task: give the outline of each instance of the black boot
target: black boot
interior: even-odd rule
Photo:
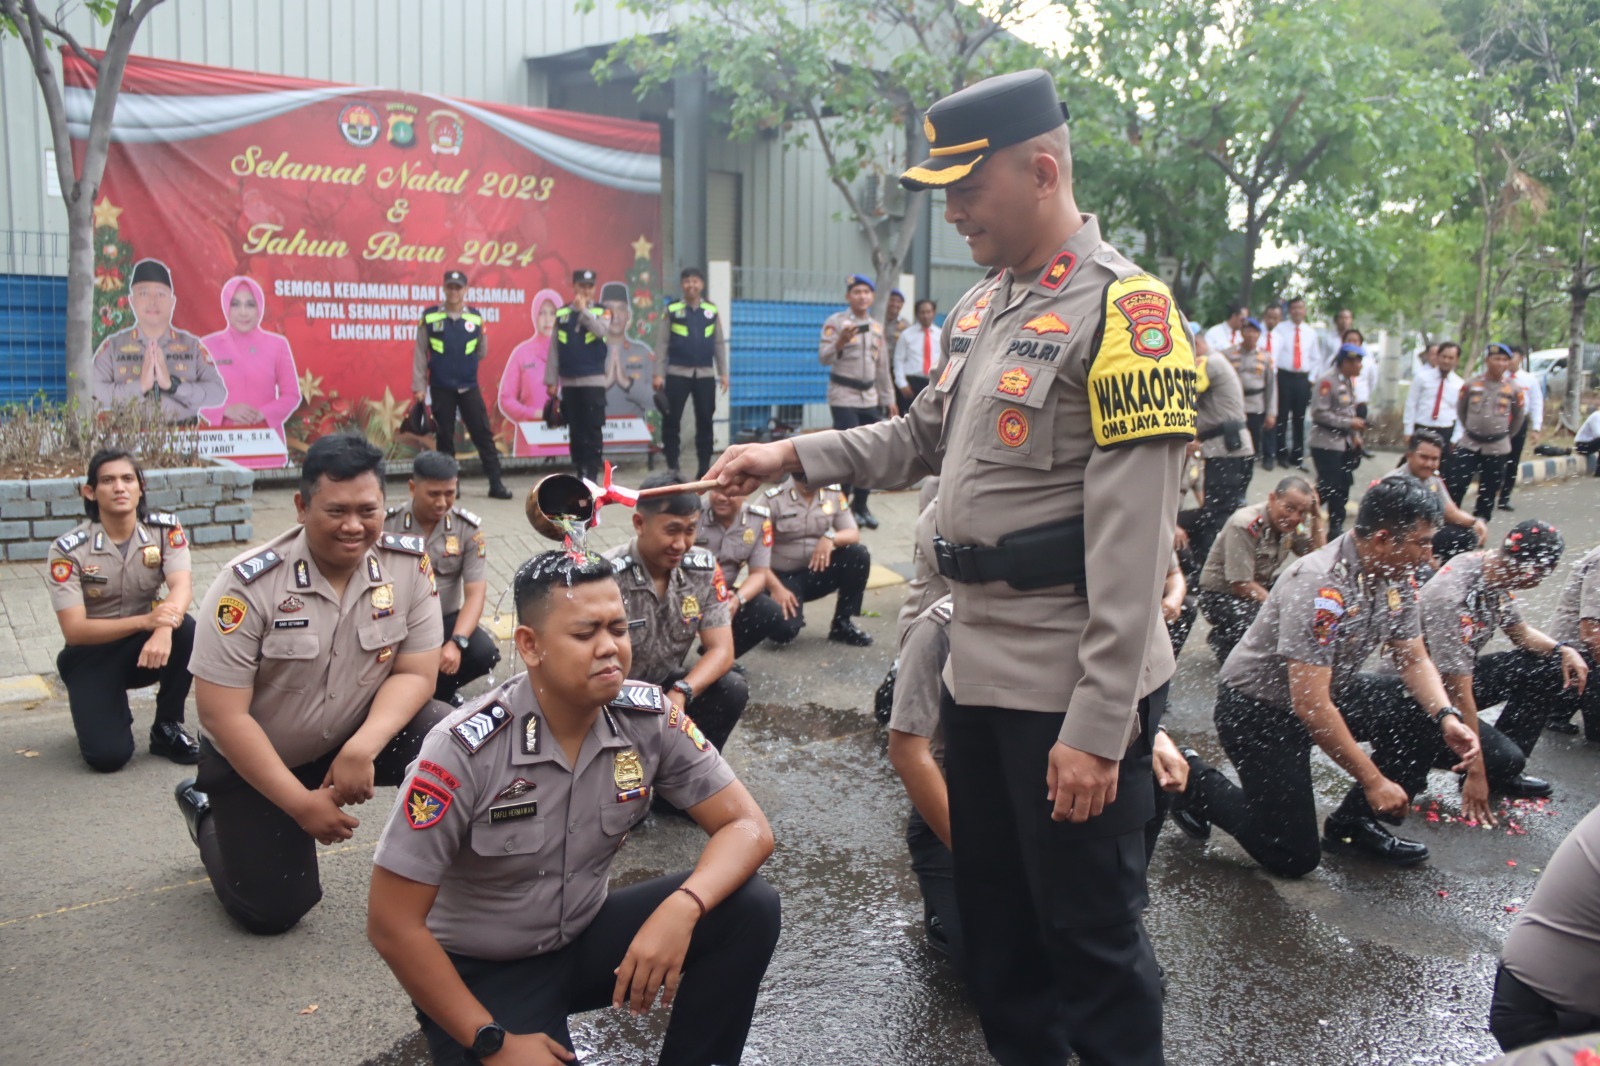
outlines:
[[[1396,866],[1413,865],[1428,859],[1428,849],[1423,843],[1398,838],[1371,816],[1354,817],[1335,813],[1325,820],[1323,843],[1331,849],[1344,848],[1362,852],[1375,859]]]
[[[491,482],[488,492],[488,496],[495,499],[508,500],[514,497],[510,489],[501,481],[497,479]]]
[[[178,783],[174,790],[175,798],[184,818],[191,839],[198,847],[198,836],[202,819],[209,814],[210,806],[207,794],[197,789],[195,778],[186,778]]]
[[[1185,792],[1174,797],[1169,812],[1169,819],[1188,836],[1199,841],[1208,841],[1213,827],[1208,819],[1196,812],[1188,809],[1188,800],[1192,797],[1199,773],[1209,769],[1194,749],[1185,747],[1179,751],[1190,764],[1190,774]]]
[[[828,636],[829,640],[853,646],[862,647],[870,646],[873,642],[872,636],[859,628],[849,619],[840,619],[836,618],[833,622]]]

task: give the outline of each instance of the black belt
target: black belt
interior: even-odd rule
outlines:
[[[1464,429],[1465,435],[1476,442],[1485,444],[1498,442],[1506,439],[1510,436],[1509,432],[1487,435],[1481,435],[1469,430]]]
[[[1298,371],[1284,368],[1279,368],[1275,371],[1280,374],[1291,374],[1301,376],[1309,376],[1309,370],[1302,370]]]
[[[994,547],[952,543],[938,536],[934,537],[934,556],[939,573],[950,580],[962,583],[981,583],[1003,581],[1019,592],[1073,584],[1082,593],[1086,580],[1083,516],[1078,516],[1069,520],[1005,534]]]
[[[835,373],[830,373],[829,378],[830,382],[861,391],[869,391],[876,387],[874,382],[851,378]]]
[[[1247,389],[1243,390],[1243,395],[1250,396],[1263,394],[1266,390],[1264,386],[1263,387],[1254,389]]]
[[[1247,423],[1242,421],[1229,421],[1196,433],[1196,440],[1203,441],[1213,439],[1226,433],[1232,432],[1236,434],[1247,427]]]
[[[1415,425],[1415,430],[1430,430],[1447,436],[1453,433],[1455,428],[1454,426],[1431,425],[1419,423]]]

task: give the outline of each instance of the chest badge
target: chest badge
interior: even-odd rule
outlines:
[[[640,757],[635,750],[630,749],[617,753],[614,757],[614,779],[617,790],[626,792],[643,786],[644,778]]]
[[[1055,333],[1066,335],[1070,332],[1068,324],[1055,313],[1050,312],[1038,316],[1024,323],[1021,328],[1039,335]]]
[[[283,613],[288,614],[297,613],[304,609],[305,604],[302,600],[293,595],[288,595],[278,606],[278,610]]]
[[[753,529],[747,528],[743,531],[742,540],[745,545],[753,545],[757,536]]]
[[[157,568],[161,566],[161,552],[159,547],[155,545],[147,545],[142,550],[142,557],[144,565],[148,568]]]
[[[824,500],[821,505],[821,510],[824,515],[831,515],[833,512],[833,507],[832,502],[828,500]]]
[[[386,610],[392,608],[394,603],[394,592],[392,584],[385,584],[373,589],[371,596],[371,605],[378,610]]]
[[[518,798],[536,787],[535,784],[522,777],[518,777],[510,784],[498,792],[494,798],[498,801]]]
[[[1005,371],[1000,377],[998,385],[998,391],[1003,394],[1020,397],[1025,395],[1031,385],[1033,378],[1026,370],[1019,366]]]
[[[444,556],[456,556],[460,554],[460,545],[459,538],[455,535],[449,535],[445,537],[444,550]]]
[[[689,622],[698,619],[701,615],[701,609],[697,599],[693,594],[684,594],[681,604],[681,614],[684,621]]]
[[[1387,591],[1387,603],[1389,611],[1393,613],[1400,611],[1403,605],[1402,597],[1398,588],[1392,587]]]

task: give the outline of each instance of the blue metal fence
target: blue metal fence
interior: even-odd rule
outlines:
[[[65,322],[67,283],[64,277],[18,275],[0,275],[0,404],[32,401],[42,397],[54,401],[64,400],[66,392],[65,363]]]
[[[774,407],[826,403],[828,370],[818,362],[817,349],[822,324],[828,315],[842,309],[842,303],[803,303],[749,300],[734,300],[731,309],[730,377],[730,434],[766,426]]]

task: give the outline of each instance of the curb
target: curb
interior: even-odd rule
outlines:
[[[19,704],[33,705],[54,698],[54,692],[50,685],[42,675],[35,674],[0,677],[0,706]]]
[[[1558,457],[1545,457],[1524,461],[1519,464],[1517,479],[1519,485],[1536,483],[1584,475],[1587,471],[1580,456],[1571,455]]]

